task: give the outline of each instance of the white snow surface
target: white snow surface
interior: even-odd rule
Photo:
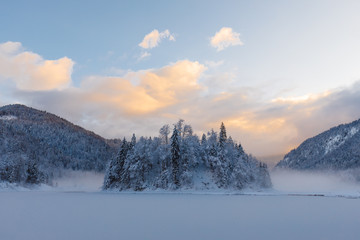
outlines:
[[[10,115],[3,115],[5,116],[0,116],[0,120],[4,120],[7,121],[11,120],[15,120],[18,118],[16,116]]]
[[[349,131],[347,135],[344,137],[340,136],[342,135],[337,135],[333,137],[330,138],[326,144],[325,149],[325,154],[326,154],[332,151],[343,144],[348,138],[350,138],[356,134],[359,130],[359,129],[360,128],[352,127]]]
[[[173,240],[224,239],[328,239],[357,239],[360,235],[359,221],[360,211],[360,199],[354,199],[327,197],[283,196],[218,195],[172,194],[146,194],[83,192],[11,191],[9,192],[0,192],[0,227],[1,239],[8,240],[26,239],[49,240],[65,239],[70,240],[116,239],[153,240],[169,239]]]
[[[9,240],[31,239],[44,240],[82,240],[108,239],[161,240],[238,239],[328,239],[359,239],[360,233],[360,189],[358,185],[338,176],[299,173],[300,172],[272,172],[274,189],[262,192],[243,191],[232,194],[223,194],[216,192],[202,194],[194,192],[180,193],[151,192],[137,193],[101,192],[102,176],[91,172],[70,172],[64,175],[64,179],[56,179],[57,187],[40,186],[31,190],[7,184],[0,184],[0,239]]]

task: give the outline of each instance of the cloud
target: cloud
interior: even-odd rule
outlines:
[[[0,80],[9,79],[15,82],[18,89],[25,90],[40,90],[40,91],[56,89],[63,89],[71,84],[71,76],[74,63],[71,59],[65,57],[55,60],[45,60],[39,55],[32,52],[26,51],[23,50],[21,43],[17,42],[8,42],[0,44]]]
[[[169,32],[170,31],[166,29],[165,31],[161,32],[160,32],[156,29],[153,30],[153,31],[146,35],[141,43],[139,43],[139,46],[145,49],[150,49],[158,46],[162,39],[167,39],[171,41],[175,41],[175,39],[174,35]]]
[[[152,55],[148,52],[146,51],[142,53],[138,59],[139,60],[141,60],[150,56]]]
[[[210,45],[215,48],[217,48],[217,51],[221,51],[230,46],[243,45],[245,44],[240,40],[240,34],[235,32],[233,32],[232,28],[227,27],[223,27],[210,39]]]
[[[271,102],[278,103],[285,103],[294,104],[311,102],[316,100],[327,96],[331,94],[331,92],[329,91],[324,92],[319,94],[309,94],[301,96],[289,97],[279,97],[271,100]]]
[[[9,42],[11,41],[0,44],[0,53],[3,54],[12,54],[16,53],[22,49],[22,46],[20,42]]]
[[[133,115],[150,113],[160,109],[180,102],[193,92],[202,89],[197,81],[200,76],[207,67],[197,62],[193,62],[186,60],[177,62],[156,70],[144,70],[133,74],[139,83],[135,85],[132,80],[116,77],[90,77],[84,80],[81,85],[81,90],[87,93],[87,99],[94,102],[112,105],[120,109],[126,114]]]

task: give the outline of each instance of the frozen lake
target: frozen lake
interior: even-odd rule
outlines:
[[[110,239],[169,240],[212,239],[217,240],[230,239],[360,239],[360,199],[336,197],[291,196],[211,195],[171,194],[138,194],[87,192],[25,191],[1,191],[0,196],[0,239],[6,240],[35,239],[39,240],[72,239]]]

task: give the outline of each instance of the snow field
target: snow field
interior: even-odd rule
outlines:
[[[97,239],[129,239],[150,240],[169,239],[173,240],[210,239],[218,240],[229,239],[359,239],[360,233],[359,223],[360,209],[360,199],[353,199],[329,197],[279,196],[215,195],[169,194],[158,194],[142,193],[138,194],[101,192],[96,193],[76,192],[43,192],[29,191],[25,192],[11,191],[0,192],[0,229],[1,239],[7,240],[30,239],[44,240],[71,239],[77,240],[84,239],[88,240]]]

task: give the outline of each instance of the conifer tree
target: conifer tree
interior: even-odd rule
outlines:
[[[124,164],[126,159],[130,144],[127,142],[125,138],[124,138],[121,143],[119,152],[115,158],[111,160],[108,167],[105,175],[104,186],[103,188],[106,189],[113,187],[113,185],[117,185],[120,184],[122,175],[123,175],[124,169]]]
[[[176,126],[174,126],[173,135],[172,133],[171,140],[171,154],[172,170],[172,174],[173,182],[176,188],[177,188],[180,186],[179,177],[179,169],[180,151],[180,147],[179,138],[180,138],[178,130]]]
[[[226,129],[224,123],[222,122],[221,124],[219,138],[219,152],[218,154],[219,158],[219,162],[215,170],[218,180],[218,184],[221,188],[226,186],[228,181],[228,177],[229,159],[226,158],[226,153],[225,146],[226,148],[227,138]]]
[[[204,135],[203,133],[201,140],[201,145],[205,145],[206,143],[206,139],[207,141],[206,137],[205,133]]]
[[[219,143],[221,148],[224,148],[225,142],[226,144],[227,138],[226,129],[224,123],[222,122],[221,124],[219,138]]]
[[[129,148],[131,149],[135,146],[136,142],[136,137],[134,133],[133,133],[130,144],[130,147]]]

